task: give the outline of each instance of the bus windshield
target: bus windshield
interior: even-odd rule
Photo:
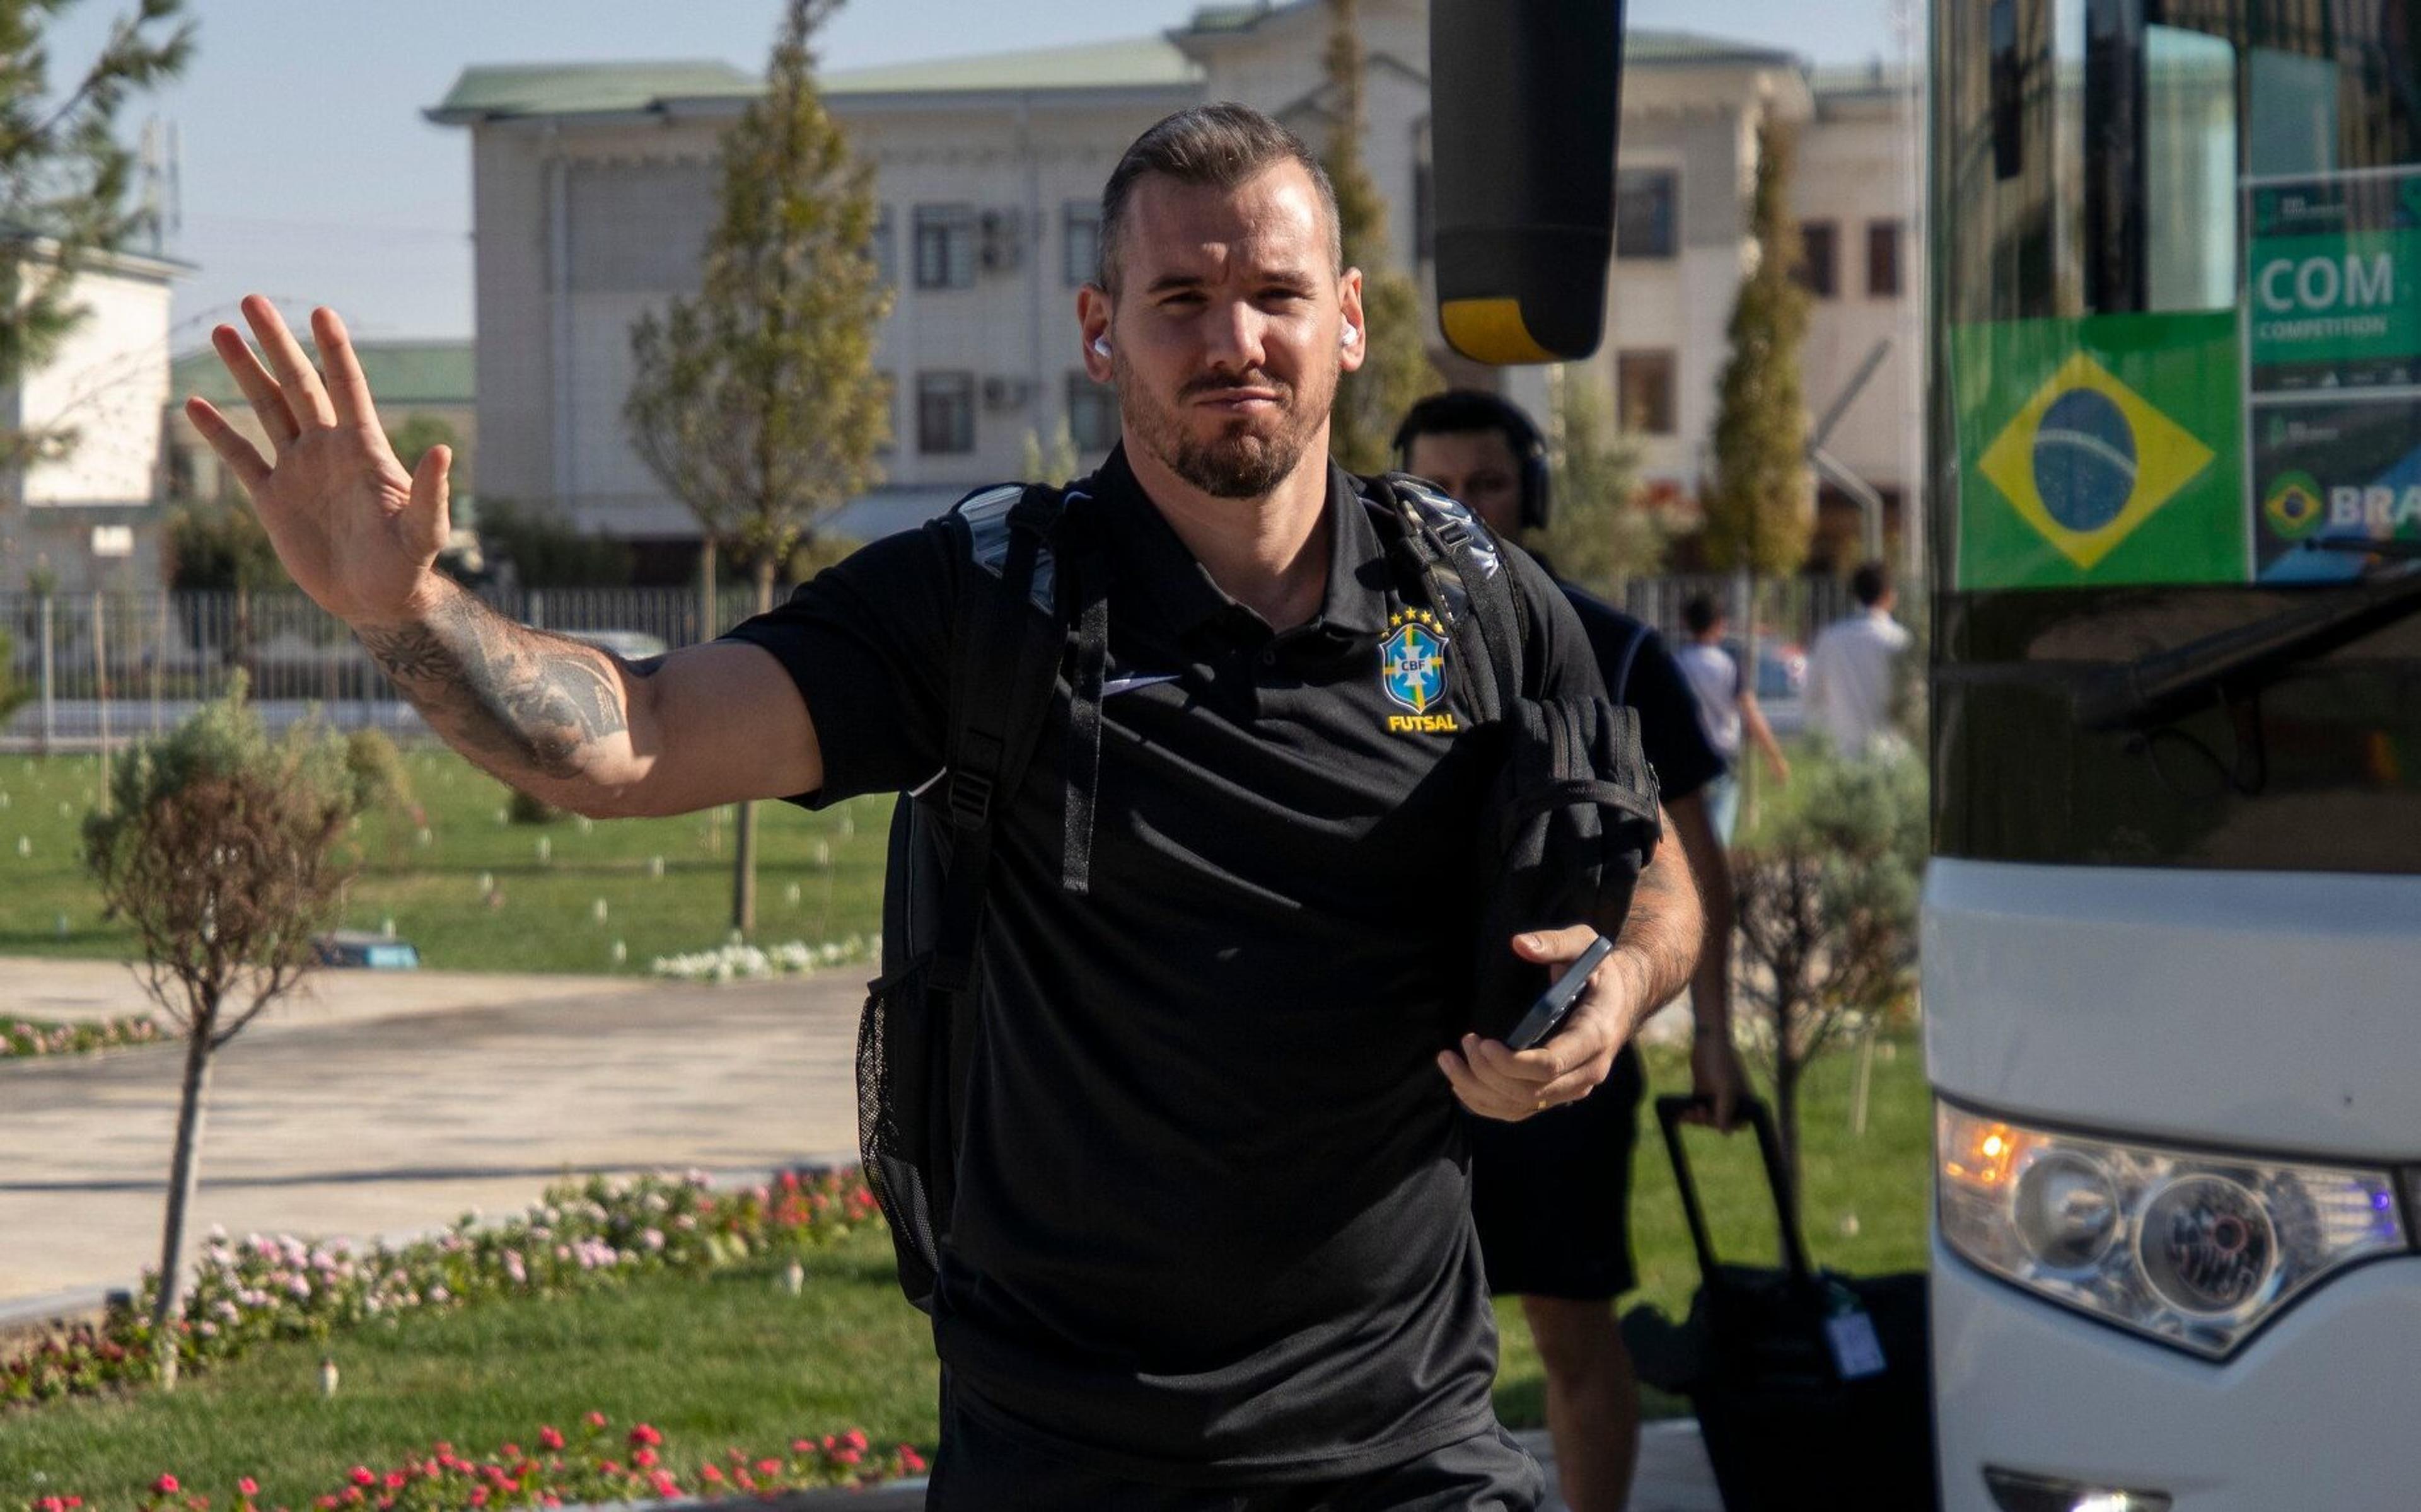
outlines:
[[[1936,46],[1934,457],[1936,850],[1944,855],[2032,862],[2338,871],[2421,871],[2421,4],[2413,0],[1987,0],[1937,10]]]

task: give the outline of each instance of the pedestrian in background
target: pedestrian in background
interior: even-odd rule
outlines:
[[[1913,645],[1913,634],[1891,616],[1898,596],[1887,569],[1881,561],[1859,566],[1851,581],[1861,610],[1823,629],[1810,651],[1805,698],[1810,720],[1844,758],[1862,759],[1874,755],[1892,728],[1895,661]]]
[[[1726,848],[1733,841],[1740,804],[1740,771],[1743,733],[1755,742],[1777,786],[1788,786],[1790,766],[1761,709],[1753,683],[1725,643],[1728,621],[1710,594],[1695,594],[1684,604],[1683,620],[1691,640],[1673,658],[1694,696],[1698,719],[1710,747],[1723,761],[1725,770],[1705,786],[1705,802],[1715,834]]]

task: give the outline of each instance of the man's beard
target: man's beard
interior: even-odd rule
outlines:
[[[1331,374],[1321,394],[1311,396],[1265,375],[1250,374],[1236,378],[1207,376],[1191,381],[1178,396],[1180,408],[1193,394],[1231,387],[1263,387],[1277,394],[1278,427],[1269,434],[1244,424],[1233,424],[1209,442],[1196,438],[1180,409],[1168,408],[1139,383],[1121,355],[1113,373],[1120,395],[1122,424],[1130,439],[1189,484],[1218,499],[1265,498],[1296,469],[1334,402],[1335,380]]]

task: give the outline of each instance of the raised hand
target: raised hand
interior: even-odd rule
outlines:
[[[340,319],[328,307],[314,309],[311,326],[322,365],[317,371],[270,301],[252,294],[240,306],[260,348],[258,355],[235,326],[220,324],[212,333],[212,346],[242,391],[270,441],[273,460],[266,460],[207,399],[190,397],[185,410],[203,437],[243,485],[288,573],[321,608],[356,626],[402,623],[420,616],[442,584],[432,566],[450,531],[447,497],[448,447],[432,446],[413,474],[403,470],[380,426],[369,391]]]

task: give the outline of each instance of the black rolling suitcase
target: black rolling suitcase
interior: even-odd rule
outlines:
[[[1667,1097],[1655,1102],[1703,1279],[1686,1321],[1677,1326],[1648,1306],[1633,1308],[1621,1324],[1644,1381],[1686,1395],[1695,1406],[1726,1512],[1831,1508],[1922,1512],[1938,1506],[1931,1426],[1926,1280],[1922,1272],[1853,1278],[1815,1270],[1806,1258],[1771,1115],[1761,1101],[1743,1101],[1741,1115],[1754,1126],[1780,1219],[1785,1263],[1778,1269],[1723,1264],[1716,1259],[1680,1136],[1680,1117],[1700,1099]]]

